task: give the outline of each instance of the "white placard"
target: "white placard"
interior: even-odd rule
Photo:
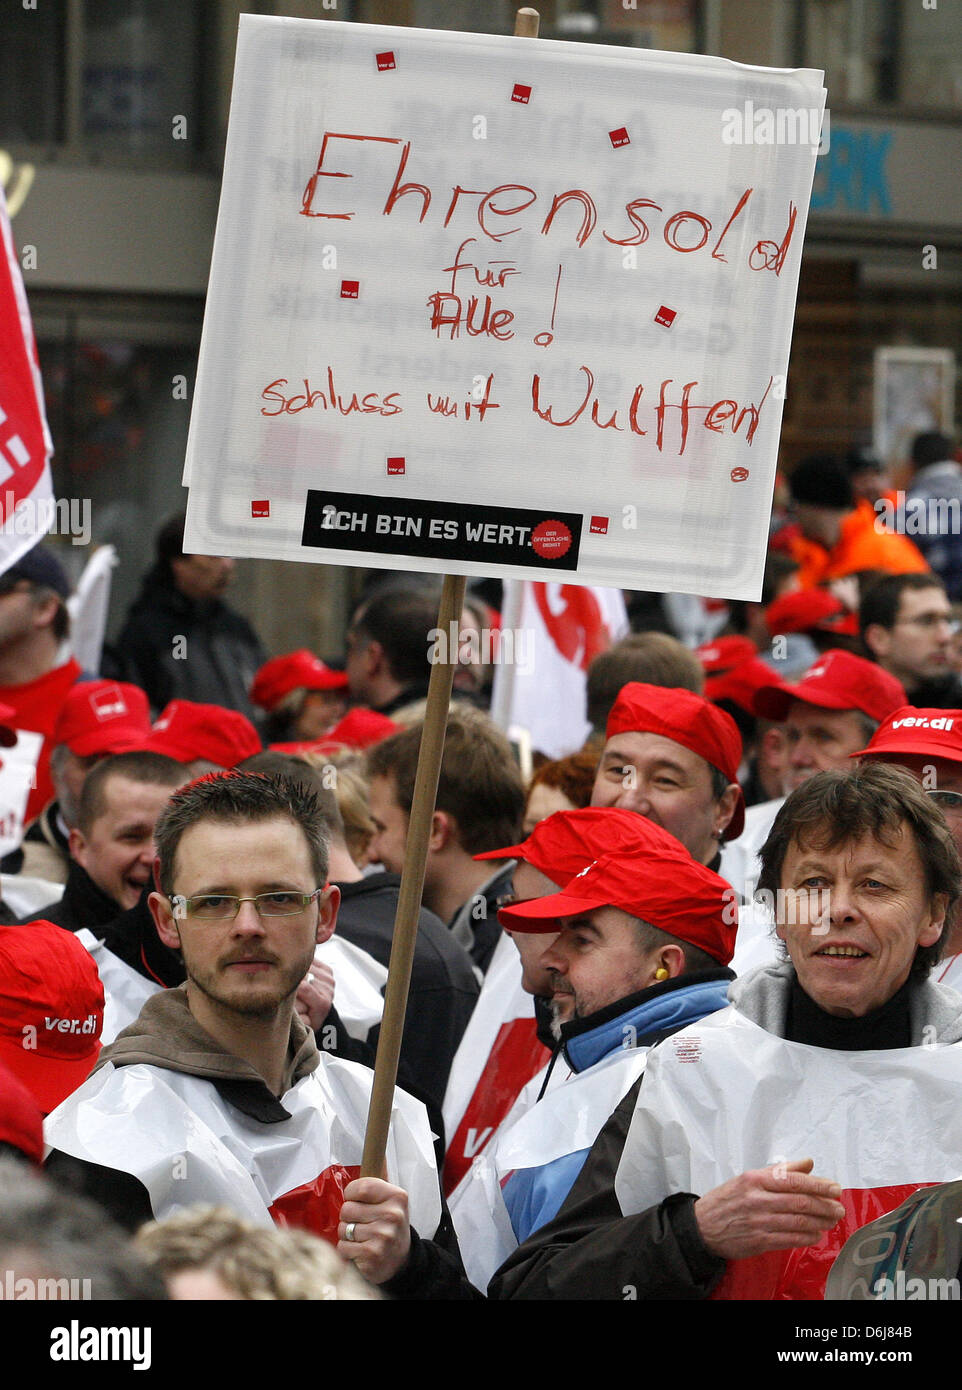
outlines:
[[[186,545],[190,551],[622,586],[749,599],[759,598],[801,250],[825,95],[818,72],[751,68],[715,58],[605,46],[243,15],[240,24],[226,159],[185,474],[190,486]]]
[[[26,807],[30,791],[36,785],[38,759],[44,739],[39,733],[17,730],[17,743],[9,748],[0,748],[0,855],[5,855],[20,847],[23,838]],[[55,892],[47,903],[60,895]]]

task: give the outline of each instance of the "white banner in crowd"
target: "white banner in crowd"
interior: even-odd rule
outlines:
[[[513,660],[496,663],[490,714],[505,731],[521,727],[529,731],[532,747],[555,759],[580,749],[592,728],[585,716],[587,668],[593,658],[627,633],[629,625],[622,591],[555,583],[507,581],[502,612],[504,631],[513,633]]]
[[[71,620],[71,648],[73,656],[85,670],[96,672],[100,670],[103,643],[106,630],[112,581],[112,571],[119,561],[113,545],[102,545],[93,550],[73,593],[66,601]]]
[[[719,58],[565,42],[242,15],[240,24],[225,166],[185,472],[189,487],[187,548],[195,552],[622,586],[757,600],[760,593],[796,290],[824,95],[820,73],[745,67]]]
[[[46,420],[41,379],[29,309],[3,192],[0,186],[0,238],[3,242],[0,257],[0,574],[6,571],[45,534],[54,518],[52,483],[49,462],[52,444]]]
[[[37,764],[43,742],[42,735],[18,729],[16,743],[11,747],[0,747],[0,857],[19,849],[23,838],[26,808],[31,789],[35,786],[37,777]],[[60,895],[55,891],[45,902],[49,903]]]
[[[452,1062],[443,1105],[443,1117],[448,1146],[444,1166],[444,1192],[450,1193],[462,1179],[474,1158],[481,1152],[511,1109],[524,1086],[546,1065],[550,1054],[537,1038],[533,997],[522,989],[520,958],[512,941],[505,934],[498,942],[479,997]]]

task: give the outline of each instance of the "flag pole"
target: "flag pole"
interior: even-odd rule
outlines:
[[[435,806],[448,711],[458,657],[458,643],[449,641],[450,636],[459,632],[467,579],[462,575],[444,575],[437,622],[440,638],[436,644],[428,691],[399,894],[385,996],[361,1166],[361,1176],[383,1177],[384,1165],[419,916],[433,812]],[[525,7],[516,13],[515,37],[538,37],[539,12]]]
[[[440,634],[430,677],[395,922],[361,1170],[361,1176],[381,1176],[388,1135],[426,865],[428,845],[435,803],[454,672],[458,657],[457,646],[447,640],[459,627],[466,586],[466,576],[444,575],[437,625]]]

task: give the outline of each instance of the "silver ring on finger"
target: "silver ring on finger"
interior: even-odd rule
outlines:
[[[351,1242],[355,1242],[355,1231],[356,1223],[352,1222],[346,1225],[345,1236],[345,1240]]]

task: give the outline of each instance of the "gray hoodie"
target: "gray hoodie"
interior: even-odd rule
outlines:
[[[762,966],[736,979],[729,988],[728,997],[733,1006],[753,1022],[776,1036],[784,1038],[791,990],[796,971],[789,960],[773,965]],[[928,979],[911,987],[909,1004],[912,1046],[927,1043],[949,1044],[962,1040],[962,997],[950,988]]]

